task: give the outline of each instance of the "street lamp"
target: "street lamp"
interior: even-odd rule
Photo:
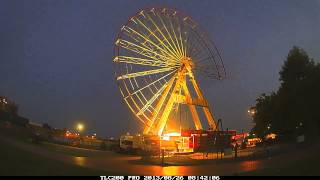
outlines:
[[[83,131],[84,127],[84,125],[80,123],[78,123],[76,128],[78,132],[79,132]]]

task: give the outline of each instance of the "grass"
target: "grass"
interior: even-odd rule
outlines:
[[[22,150],[8,143],[4,142],[0,139],[1,148],[0,149],[0,175],[4,176],[5,175],[49,175],[75,175],[79,176],[94,175],[100,175],[113,174],[104,171],[96,170],[82,167],[65,163],[36,155],[31,152]]]

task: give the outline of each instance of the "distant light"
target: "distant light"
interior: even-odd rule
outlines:
[[[181,133],[176,132],[172,132],[170,133],[165,134],[162,136],[168,136],[166,137],[175,136],[181,136]]]
[[[84,129],[84,125],[80,123],[78,124],[77,125],[77,129],[79,132],[83,130]]]
[[[170,136],[163,136],[162,139],[163,140],[169,141],[170,140]]]
[[[2,100],[2,101],[4,104],[8,104],[8,103],[4,97]]]
[[[251,109],[247,109],[249,110],[247,111],[250,116],[254,116],[256,113],[256,109],[254,108],[249,108]]]
[[[170,137],[174,137],[181,136],[181,133],[176,132],[173,132],[169,133],[163,134],[162,139],[163,140],[169,141],[170,139]]]
[[[276,139],[277,135],[273,133],[269,133],[271,134],[266,135],[266,139]]]

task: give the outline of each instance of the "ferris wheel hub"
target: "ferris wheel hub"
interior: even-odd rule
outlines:
[[[189,57],[184,57],[183,59],[182,57],[181,64],[181,70],[185,69],[189,72],[194,68],[194,64],[191,58]]]

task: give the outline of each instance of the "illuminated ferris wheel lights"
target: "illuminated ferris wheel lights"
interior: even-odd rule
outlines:
[[[189,17],[169,8],[153,8],[140,11],[134,16],[123,26],[115,43],[115,55],[113,61],[116,66],[116,78],[122,95],[129,108],[135,115],[145,126],[144,133],[161,135],[170,115],[175,112],[173,110],[181,104],[185,104],[190,109],[196,129],[203,129],[195,106],[199,106],[203,109],[209,125],[213,129],[217,129],[216,125],[208,104],[201,91],[196,80],[197,77],[202,75],[215,78],[220,80],[221,74],[225,74],[222,61],[217,50],[204,34],[199,28],[196,22]],[[191,86],[197,97],[193,98],[189,89]]]

